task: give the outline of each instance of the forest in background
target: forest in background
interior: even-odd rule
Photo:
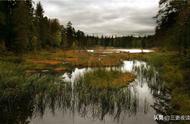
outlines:
[[[44,48],[83,48],[97,46],[103,46],[105,47],[110,46],[117,47],[134,48],[141,47],[145,48],[156,47],[164,48],[172,50],[177,50],[181,53],[186,54],[190,44],[189,39],[190,41],[190,9],[189,0],[160,0],[160,9],[157,16],[155,18],[157,22],[156,32],[154,36],[146,36],[142,37],[126,36],[121,37],[113,36],[107,37],[102,35],[102,37],[86,35],[83,31],[77,30],[73,27],[71,22],[68,22],[66,26],[60,24],[58,19],[51,19],[45,16],[43,8],[40,2],[34,8],[34,2],[31,0],[26,0],[22,1],[16,0],[7,0],[1,1],[0,8],[0,44],[1,50],[7,50],[19,52],[38,50]]]
[[[190,71],[190,0],[160,0],[160,8],[158,14],[154,17],[157,22],[157,25],[155,35],[142,37],[127,36],[121,37],[112,36],[108,37],[103,36],[101,37],[87,35],[82,31],[78,31],[73,27],[71,22],[68,22],[67,25],[61,25],[57,19],[51,19],[45,16],[42,5],[39,3],[34,7],[32,0],[25,0],[21,1],[17,0],[5,0],[0,2],[0,39],[1,63],[8,64],[5,66],[0,64],[0,74],[1,90],[11,87],[14,90],[17,85],[26,83],[24,78],[22,82],[23,75],[17,72],[17,70],[10,65],[18,66],[13,58],[18,55],[17,53],[24,53],[31,52],[33,57],[33,51],[41,56],[39,57],[28,64],[32,68],[40,63],[45,62],[49,67],[48,63],[52,64],[52,59],[56,59],[53,64],[57,62],[58,55],[54,54],[50,57],[46,56],[48,53],[41,55],[40,51],[44,49],[48,51],[48,49],[85,49],[89,47],[101,46],[108,47],[106,46],[132,48],[151,48],[155,47],[160,49],[152,54],[141,54],[136,59],[142,59],[141,57],[145,55],[148,62],[156,67],[159,72],[161,79],[163,79],[166,86],[168,88],[172,98],[170,106],[173,110],[169,110],[169,114],[190,114],[190,75],[189,77]],[[91,62],[96,62],[98,66],[104,65],[98,61],[98,56],[95,59],[92,53],[85,56],[77,58],[76,64],[80,65],[80,63],[87,65]],[[74,61],[76,57],[74,57],[82,53],[76,52],[69,52],[67,55],[66,51],[61,51],[61,54],[66,54],[61,56],[61,63],[65,62],[66,59]],[[120,59],[118,53],[113,56],[108,57],[105,63],[113,62],[115,65]],[[26,65],[25,60],[27,63],[28,58],[33,58],[28,55],[27,59],[23,57],[25,61],[19,60],[15,61],[24,67]],[[15,55],[11,56],[6,56],[7,50],[16,53]],[[61,66],[65,72],[66,65],[61,65]],[[13,76],[7,72],[14,72]],[[30,65],[33,61],[37,63]],[[57,67],[60,71],[60,65]],[[15,84],[15,88],[11,83]],[[15,79],[16,76],[19,79]],[[13,62],[9,60],[14,60]]]
[[[22,1],[16,0],[7,0],[1,1],[0,8],[0,46],[1,50],[7,50],[22,53],[22,52],[31,51],[49,48],[62,48],[66,49],[73,48],[83,49],[88,47],[101,46],[108,47],[106,46],[119,47],[130,48],[149,47],[153,47],[153,37],[151,36],[138,37],[130,36],[116,37],[118,36],[100,36],[86,35],[83,31],[77,30],[73,27],[71,22],[68,22],[66,26],[60,24],[58,19],[51,19],[45,16],[43,8],[40,2],[34,7],[34,2],[31,0],[26,0]]]
[[[58,19],[51,19],[45,16],[43,8],[40,2],[34,7],[34,2],[31,0],[26,0],[22,1],[16,0],[7,0],[1,1],[0,8],[0,44],[1,50],[7,50],[19,52],[38,50],[46,48],[76,48],[83,49],[87,47],[102,46],[106,47],[108,46],[128,48],[146,48],[157,47],[172,50],[177,50],[181,53],[186,54],[188,49],[190,45],[190,9],[189,0],[160,0],[160,9],[157,16],[155,18],[157,22],[156,33],[152,36],[140,36],[142,37],[126,36],[121,37],[113,36],[107,37],[102,35],[101,37],[88,35],[83,32],[84,31],[77,30],[73,27],[71,22],[68,22],[66,26],[60,24]]]

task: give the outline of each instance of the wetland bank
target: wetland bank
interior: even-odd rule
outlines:
[[[95,123],[118,124],[127,123],[131,124],[143,122],[144,123],[152,124],[163,123],[154,120],[154,115],[159,114],[166,115],[172,113],[189,113],[188,104],[184,105],[189,100],[185,97],[177,102],[175,101],[184,93],[183,91],[177,92],[170,89],[175,88],[175,84],[170,82],[183,80],[180,69],[174,65],[181,59],[175,59],[175,63],[171,58],[177,58],[175,52],[166,52],[158,51],[147,53],[131,53],[125,52],[113,53],[96,50],[93,53],[86,51],[71,50],[67,51],[54,50],[53,52],[42,51],[38,54],[31,53],[25,54],[21,58],[13,54],[9,54],[9,57],[3,58],[2,56],[0,64],[1,96],[0,103],[1,123],[13,123],[48,124],[55,123],[59,124],[64,123],[82,124]],[[181,110],[176,111],[172,106],[176,106],[176,103],[181,107]],[[75,64],[77,63],[84,63],[82,64]],[[172,76],[176,78],[169,78]],[[92,67],[92,62],[94,63]]]
[[[58,124],[65,123],[81,124],[96,123],[107,123],[112,124],[131,123],[131,124],[143,121],[152,124],[157,122],[154,120],[152,115],[156,114],[156,110],[152,109],[156,100],[153,93],[156,93],[162,89],[159,80],[158,72],[150,65],[146,62],[133,59],[135,60],[122,60],[121,64],[114,66],[90,66],[86,67],[74,66],[71,70],[57,73],[49,71],[44,72],[42,71],[31,73],[17,65],[8,65],[4,63],[0,65],[7,69],[1,72],[1,77],[6,75],[10,78],[3,78],[4,82],[1,86],[2,90],[1,95],[1,108],[3,115],[1,116],[4,123],[15,123],[16,120],[19,123],[44,124],[56,123]],[[152,89],[156,85],[158,89]],[[123,54],[129,55],[129,53],[120,53]],[[10,70],[14,68],[14,72]],[[19,64],[23,66],[25,64]]]
[[[189,124],[190,106],[190,9],[190,0],[106,0],[102,1],[96,0],[27,0],[1,0],[0,3],[0,124],[91,124],[177,124]],[[156,121],[155,115],[165,116],[164,120]]]

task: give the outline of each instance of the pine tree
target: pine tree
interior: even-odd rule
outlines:
[[[2,33],[2,37],[4,40],[6,49],[9,50],[11,50],[13,47],[13,38],[14,34],[13,29],[13,22],[12,18],[13,14],[13,10],[15,7],[16,1],[12,0],[6,0],[4,1],[0,1],[2,16],[2,20],[4,23],[1,28]]]
[[[44,11],[42,6],[40,2],[38,4],[37,2],[35,13],[35,20],[36,32],[38,40],[40,43],[39,42],[40,47],[45,47],[45,46],[47,42],[46,38],[48,37],[45,37],[45,33],[47,32],[47,26],[48,24],[46,23],[50,23],[47,21],[50,21],[46,18],[44,18]]]
[[[66,34],[68,47],[72,47],[72,46],[74,42],[74,34],[75,32],[73,26],[72,28],[72,23],[69,21],[67,24],[66,30]]]
[[[184,45],[182,45],[186,42],[183,34],[187,31],[185,31],[186,27],[184,21],[185,23],[187,19],[190,15],[188,13],[188,0],[180,0],[182,1],[176,0],[161,0],[160,3],[160,10],[157,16],[157,22],[158,24],[156,32],[157,41],[158,41],[157,45],[159,45],[172,49],[178,49],[180,54],[186,45]],[[161,41],[163,42],[160,42]]]
[[[29,42],[28,46],[29,50],[34,50],[38,49],[38,46],[39,44],[37,40],[37,30],[35,24],[34,10],[32,0],[26,0],[26,5],[29,16],[29,20],[30,20],[28,24],[29,24],[29,33],[28,31],[29,35],[28,33],[29,38]]]
[[[52,39],[53,39],[50,44],[51,46],[58,47],[61,45],[61,27],[57,19],[54,19],[50,21],[50,31]]]
[[[42,6],[40,2],[38,2],[36,6],[35,15],[38,21],[42,20],[44,16],[44,11]]]
[[[5,21],[5,16],[4,7],[4,3],[2,2],[0,2],[0,43],[1,45],[4,39],[4,30],[6,22]]]
[[[29,29],[31,21],[30,19],[30,15],[28,11],[28,8],[25,1],[17,1],[17,3],[16,7],[13,11],[13,17],[12,19],[14,20],[13,25],[13,30],[15,35],[14,40],[14,50],[17,52],[22,52],[26,51],[29,43],[29,35],[30,31]]]

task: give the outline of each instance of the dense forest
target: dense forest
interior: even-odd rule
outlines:
[[[34,7],[34,2],[31,0],[26,0],[22,1],[16,0],[9,0],[5,1],[1,1],[0,8],[0,44],[1,50],[8,50],[18,52],[29,51],[41,49],[46,48],[78,48],[83,49],[87,47],[99,46],[103,46],[105,47],[109,46],[118,47],[124,47],[131,48],[144,46],[142,47],[152,47],[151,41],[153,40],[152,36],[141,37],[125,36],[121,37],[113,36],[107,37],[102,35],[101,37],[97,36],[87,35],[83,31],[77,30],[73,27],[71,22],[68,22],[66,26],[60,24],[58,19],[51,19],[45,16],[43,8],[40,2]],[[149,41],[149,43],[146,42]]]
[[[86,35],[83,31],[77,30],[73,27],[71,22],[68,22],[66,26],[60,24],[58,19],[51,19],[45,16],[43,8],[40,2],[34,7],[34,2],[31,0],[26,0],[22,1],[16,0],[9,0],[1,2],[0,7],[0,44],[1,50],[9,50],[19,52],[27,51],[36,50],[44,48],[81,48],[97,46],[103,46],[124,47],[128,48],[143,47],[161,47],[169,49],[177,49],[181,53],[186,54],[188,47],[189,49],[190,43],[188,42],[190,39],[190,35],[188,35],[190,31],[190,9],[189,0],[171,0],[160,0],[160,9],[157,16],[155,18],[157,21],[157,26],[155,36],[146,36],[142,37],[126,36],[121,37],[113,36],[107,37],[102,35],[102,37]]]
[[[156,16],[157,22],[158,25],[156,29],[155,41],[155,46],[160,46],[158,47],[166,48],[170,50],[178,50],[180,54],[185,55],[186,55],[190,46],[190,22],[190,1],[188,0],[160,0],[160,9],[158,15]]]

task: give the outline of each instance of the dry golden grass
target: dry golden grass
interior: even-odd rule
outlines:
[[[115,89],[124,87],[128,86],[130,82],[134,81],[134,80],[136,76],[132,74],[127,72],[125,73],[123,73],[119,71],[115,71],[111,70],[113,71],[101,70],[97,70],[90,72],[86,73],[83,77],[80,78],[78,82],[80,82],[86,84],[86,86],[88,86],[92,88],[99,89]]]
[[[56,65],[61,64],[61,61],[55,60],[47,60],[43,59],[45,60],[27,60],[33,63],[34,64],[39,64],[52,65]]]
[[[65,68],[61,67],[57,67],[59,68],[55,68],[54,71],[55,72],[59,73],[60,72],[64,72],[65,70]]]
[[[24,65],[26,65],[26,68],[30,70],[31,69],[38,70],[47,69],[51,68],[51,70],[55,70],[55,68],[62,68],[66,65],[63,65],[63,63],[66,63],[72,66],[85,67],[98,67],[113,66],[117,66],[121,64],[123,60],[137,59],[142,57],[142,54],[138,54],[120,53],[112,53],[106,54],[98,52],[93,53],[89,53],[84,50],[62,50],[58,49],[56,50],[52,50],[46,51],[44,50],[37,53],[33,53],[25,54],[23,57],[24,61]],[[101,49],[97,51],[104,51]]]
[[[113,81],[113,85],[123,85],[124,82],[127,86],[129,84],[127,83],[134,81],[135,77],[133,74],[129,73],[121,73],[118,78],[114,79]]]

